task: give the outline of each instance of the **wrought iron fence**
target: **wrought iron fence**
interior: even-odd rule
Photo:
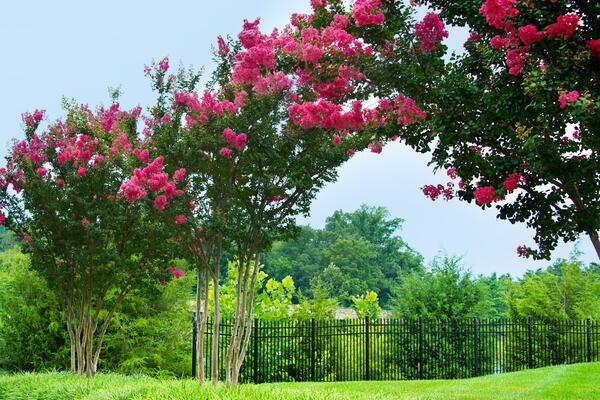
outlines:
[[[469,319],[435,320],[422,318],[412,319],[361,319],[270,322],[255,320],[247,354],[240,373],[240,382],[321,381],[443,379],[465,378],[560,364],[600,361],[600,324],[590,319],[579,321],[549,321],[530,318],[518,321],[506,319],[492,320],[475,318]],[[224,363],[226,349],[233,321],[221,321],[220,326],[220,364]],[[212,324],[209,320],[206,331],[205,371],[211,371],[211,348]],[[219,365],[220,370],[224,371],[224,365]]]

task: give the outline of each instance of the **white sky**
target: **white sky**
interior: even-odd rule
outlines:
[[[12,137],[22,137],[20,113],[46,108],[48,120],[54,121],[62,116],[61,100],[63,96],[94,107],[111,103],[107,88],[121,87],[123,94],[120,102],[125,108],[151,105],[154,98],[143,72],[144,65],[168,55],[172,66],[206,67],[206,75],[210,72],[211,49],[218,35],[236,35],[240,30],[244,19],[252,20],[261,16],[261,29],[269,33],[273,27],[284,27],[293,12],[309,11],[309,0],[224,0],[209,2],[196,0],[146,1],[131,0],[92,2],[65,0],[15,0],[4,2],[0,8],[0,94],[0,157],[5,157]],[[523,244],[533,245],[532,234],[523,227],[496,220],[494,211],[485,212],[472,205],[440,200],[433,202],[421,194],[420,187],[431,183],[445,183],[445,175],[434,176],[425,158],[394,142],[380,154],[360,153],[340,169],[340,179],[323,190],[313,204],[311,218],[299,220],[318,229],[324,225],[325,218],[338,209],[351,212],[363,204],[387,207],[392,216],[405,219],[401,235],[408,244],[423,255],[427,261],[440,254],[463,257],[463,265],[475,274],[508,273],[519,277],[527,270],[547,267],[549,261],[535,262],[516,257],[516,246]],[[588,238],[583,237],[579,245],[585,262],[598,261]],[[562,245],[555,253],[555,258],[569,258],[574,244]],[[459,38],[446,40],[451,47],[460,48],[463,38]]]

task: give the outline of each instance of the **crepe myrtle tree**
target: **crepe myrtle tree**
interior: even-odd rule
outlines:
[[[525,245],[517,247],[518,255],[548,259],[560,240],[573,241],[581,235],[588,235],[600,258],[600,199],[599,140],[600,119],[597,112],[600,90],[599,76],[600,66],[600,2],[587,0],[492,0],[468,1],[426,0],[420,3],[437,11],[428,13],[408,31],[397,17],[411,12],[402,2],[381,0],[363,2],[371,7],[371,15],[381,15],[379,22],[362,31],[348,27],[348,31],[373,48],[375,62],[362,68],[374,97],[388,96],[394,92],[403,93],[415,99],[428,116],[423,123],[409,126],[401,136],[402,140],[420,152],[431,153],[433,166],[448,171],[448,182],[423,186],[423,192],[432,199],[457,197],[483,208],[496,207],[499,218],[526,225],[534,230],[537,250]],[[450,56],[442,40],[450,35],[444,22],[471,30],[463,52]],[[326,12],[336,11],[352,14],[350,10],[342,11],[342,1],[316,1],[312,3]]]
[[[472,201],[484,208],[495,205],[500,218],[514,222],[523,222],[535,231],[536,250],[524,245],[518,248],[519,255],[547,259],[560,240],[573,241],[581,235],[588,235],[600,259],[600,242],[598,236],[600,225],[600,159],[600,118],[597,110],[600,97],[600,23],[598,19],[600,3],[593,1],[506,1],[488,0],[479,4],[468,2],[458,7],[458,3],[433,0],[430,5],[441,8],[441,16],[451,23],[470,28],[471,34],[465,46],[465,53],[449,65],[448,81],[437,81],[439,97],[437,103],[443,107],[430,121],[430,132],[440,131],[434,146],[433,161],[438,167],[449,167],[460,181],[456,194],[461,200]]]
[[[30,254],[32,268],[39,272],[57,292],[65,316],[71,351],[71,371],[93,377],[96,372],[105,333],[117,306],[128,293],[151,280],[164,280],[183,271],[168,267],[171,241],[169,224],[161,221],[171,218],[162,200],[180,195],[177,182],[163,172],[161,156],[151,160],[143,136],[136,130],[141,108],[121,110],[118,103],[92,111],[88,106],[65,102],[66,117],[51,124],[43,132],[37,133],[45,112],[24,113],[25,139],[15,140],[5,166],[0,169],[0,222],[15,232],[22,240],[24,250]],[[142,185],[136,203],[131,202],[131,188],[125,184],[133,174]]]
[[[308,213],[311,201],[323,184],[336,180],[337,168],[356,152],[368,148],[379,154],[384,143],[392,138],[390,125],[403,127],[421,120],[425,115],[410,98],[400,95],[378,99],[369,107],[365,102],[370,94],[360,88],[367,84],[361,67],[372,57],[372,49],[346,31],[351,22],[348,16],[321,12],[313,15],[294,15],[289,26],[266,35],[259,30],[259,21],[246,21],[236,41],[219,38],[216,54],[217,68],[205,90],[197,92],[198,76],[189,70],[170,75],[168,59],[152,64],[146,70],[159,94],[157,105],[152,112],[154,119],[150,141],[157,154],[163,154],[168,171],[185,170],[190,206],[180,220],[180,240],[198,267],[198,294],[199,332],[203,332],[208,312],[208,282],[218,289],[220,259],[225,252],[238,262],[237,300],[234,322],[226,356],[226,384],[235,386],[250,336],[254,289],[259,268],[260,253],[277,240],[282,240],[296,234],[295,216]],[[218,335],[213,335],[211,380],[218,381]],[[199,381],[204,380],[202,339],[199,334]],[[214,323],[219,324],[218,291],[211,295],[215,302]],[[357,16],[366,18],[366,11],[358,10]],[[377,128],[387,124],[387,129],[380,133]]]

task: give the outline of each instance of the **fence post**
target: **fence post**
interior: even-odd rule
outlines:
[[[369,317],[365,315],[365,359],[366,363],[365,368],[365,378],[367,381],[370,380],[370,366],[369,362],[370,356],[369,329]]]
[[[532,317],[530,314],[528,317],[528,367],[529,369],[533,368],[533,345],[532,340],[533,342],[532,333],[533,335]]]
[[[479,320],[477,316],[476,315],[473,319],[474,331],[474,376],[479,376]]]
[[[419,356],[418,358],[419,362],[419,366],[418,371],[419,379],[423,379],[423,317],[419,315],[419,326],[418,347],[418,352]]]
[[[586,328],[587,348],[587,362],[592,362],[592,348],[591,341],[592,337],[591,332],[591,319],[587,317],[586,322]]]
[[[315,373],[316,367],[315,368],[316,360],[316,354],[315,356],[316,348],[316,321],[314,317],[311,320],[311,349],[310,353],[311,361],[311,380],[313,381],[317,380],[314,378],[316,377]]]
[[[259,353],[258,348],[258,326],[259,322],[258,318],[254,318],[254,326],[252,331],[251,334],[253,337],[253,343],[254,347],[253,352],[253,361],[254,375],[253,379],[255,384],[259,383],[258,380],[258,357]]]
[[[196,313],[194,310],[193,314],[192,321],[193,326],[192,333],[192,378],[196,378],[197,364],[197,320]]]

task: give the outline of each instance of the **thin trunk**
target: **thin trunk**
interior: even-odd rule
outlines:
[[[198,269],[197,278],[196,303],[196,332],[197,330],[196,344],[197,378],[200,385],[205,384],[204,355],[204,342],[208,308],[207,297],[208,270],[205,268],[202,270]]]
[[[598,257],[600,260],[600,239],[598,233],[599,232],[593,232],[589,234],[589,236],[591,240]]]
[[[227,352],[226,381],[226,386],[231,387],[237,385],[239,377],[239,372],[247,351],[248,345],[252,330],[252,316],[255,286],[259,268],[259,255],[257,254],[252,258],[247,256],[244,261],[239,263],[238,280],[236,294],[236,314],[234,327],[231,334],[230,341]]]
[[[255,287],[259,269],[259,262],[260,256],[256,253],[254,261],[254,267],[252,273],[252,278],[249,287],[246,287],[249,298],[247,302],[247,309],[245,310],[246,314],[244,320],[244,335],[242,344],[238,343],[238,347],[234,366],[232,383],[234,386],[238,384],[239,373],[246,355],[253,327],[252,320],[253,308],[255,291]]]
[[[218,274],[213,274],[213,302],[214,308],[213,312],[214,316],[213,326],[212,349],[211,356],[212,358],[211,381],[214,386],[218,385],[219,374],[219,350],[220,316],[219,289]],[[217,272],[219,267],[217,266]]]
[[[588,208],[583,199],[581,195],[578,187],[576,183],[572,182],[571,186],[567,185],[564,186],[570,198],[573,202],[575,206],[577,211],[583,215],[584,219],[588,212]],[[585,230],[589,237],[595,250],[598,257],[600,260],[600,242],[599,235],[597,230]],[[575,221],[577,225],[580,225],[575,216],[576,220]]]

